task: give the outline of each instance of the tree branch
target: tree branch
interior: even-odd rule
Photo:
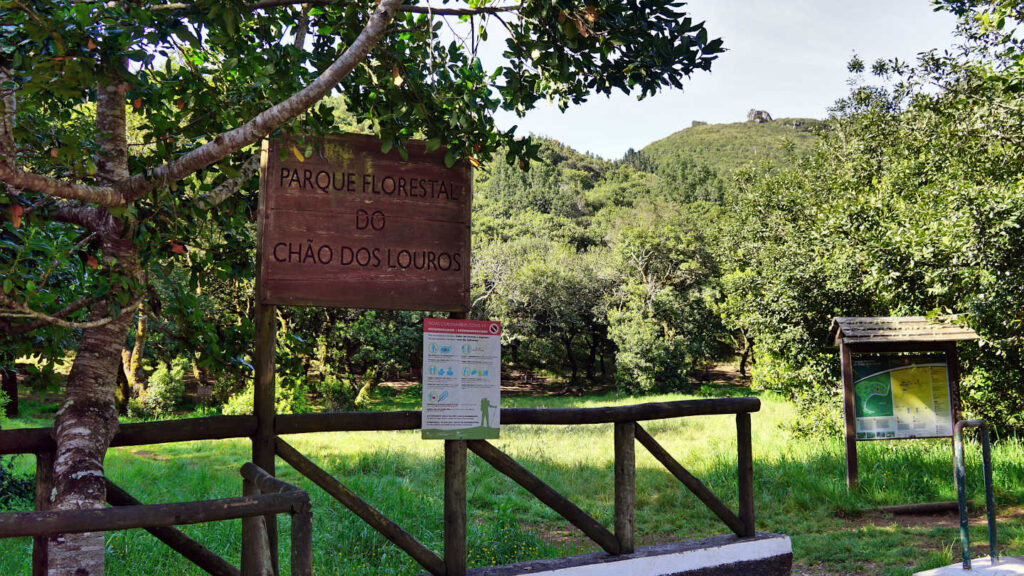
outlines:
[[[300,11],[294,31],[294,38],[293,45],[301,51],[304,47],[305,39],[307,34],[310,20],[309,17],[309,13],[311,9],[311,5],[307,3],[300,6]]]
[[[117,230],[117,223],[111,214],[106,209],[92,206],[60,203],[54,211],[47,215],[52,220],[77,225],[101,235],[109,235]]]
[[[245,161],[239,169],[239,174],[232,178],[227,179],[207,194],[201,197],[200,200],[207,208],[213,208],[237,192],[245,182],[255,175],[258,171],[260,166],[260,156],[257,153]]]
[[[118,206],[124,204],[124,198],[120,192],[113,187],[103,186],[96,186],[58,180],[50,177],[28,172],[12,166],[8,162],[6,158],[0,158],[0,181],[19,189],[32,191],[48,195],[71,200],[78,200],[108,206]]]
[[[11,158],[15,153],[15,146],[13,137],[14,121],[14,115],[16,111],[16,97],[14,88],[13,89],[0,90],[0,105],[2,105],[2,110],[0,110],[0,154]],[[10,77],[6,70],[0,67],[0,84],[8,81]]]
[[[52,324],[48,320],[38,319],[24,324],[13,325],[8,321],[4,320],[0,320],[0,325],[8,335],[13,336],[23,334]],[[85,308],[96,301],[92,298],[83,297],[72,302],[59,311],[48,316],[52,318],[62,319],[73,313]]]
[[[97,320],[82,322],[69,322],[59,316],[69,314],[74,310],[67,310],[73,305],[78,305],[79,299],[55,315],[50,315],[33,310],[10,299],[0,293],[0,304],[14,311],[12,312],[0,311],[0,317],[17,318],[32,318],[45,325],[54,325],[69,329],[85,329],[101,327],[114,321],[133,311],[142,301],[141,297],[137,299],[121,310],[119,314]],[[76,309],[95,301],[88,300]]]
[[[379,5],[355,41],[323,73],[307,86],[287,99],[265,110],[241,126],[217,136],[211,141],[189,152],[178,159],[141,174],[136,174],[120,184],[119,189],[122,193],[124,202],[132,202],[159,186],[165,186],[178,181],[212,164],[220,161],[244,147],[254,143],[308,109],[325,96],[361,62],[384,34],[402,0],[380,0]]]

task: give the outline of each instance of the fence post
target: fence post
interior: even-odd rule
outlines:
[[[270,555],[270,545],[266,528],[265,517],[260,516],[242,518],[242,535],[241,572],[242,576],[273,576],[274,572],[272,559]],[[259,491],[253,482],[243,478],[243,496],[253,496],[258,495]]]
[[[736,417],[738,457],[738,485],[739,517],[742,523],[743,531],[740,537],[753,537],[755,533],[754,513],[753,470],[751,436],[751,418],[749,413],[738,413]]]
[[[624,555],[634,552],[635,506],[635,422],[616,422],[614,430],[614,450],[615,510],[614,516],[615,534],[619,544],[619,552]]]
[[[313,576],[312,559],[312,516],[311,505],[307,503],[303,508],[292,514],[291,529],[291,576]]]
[[[42,511],[51,509],[51,494],[53,487],[53,464],[54,454],[50,452],[41,452],[36,454],[35,510]],[[48,569],[48,537],[43,536],[33,538],[32,572],[33,576],[46,576]]]
[[[276,414],[275,397],[275,361],[277,326],[275,306],[259,304],[260,293],[259,289],[260,281],[258,276],[256,295],[257,299],[255,316],[254,391],[254,414],[257,422],[255,434],[252,440],[252,462],[271,475],[275,475],[275,441],[274,422]],[[266,515],[263,521],[270,545],[270,551],[274,575],[279,574],[277,543],[277,515]]]
[[[466,576],[466,525],[467,521],[466,496],[467,445],[465,440],[446,440],[444,444],[445,454],[444,485],[444,558],[446,569],[446,576]]]

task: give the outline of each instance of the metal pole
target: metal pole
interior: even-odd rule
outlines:
[[[990,442],[988,429],[986,425],[981,425],[981,432],[984,476],[986,495],[986,505],[988,525],[989,543],[989,549],[992,566],[999,563],[997,544],[996,519],[992,473]]]
[[[955,465],[954,472],[959,507],[962,562],[964,570],[971,570],[971,565],[969,542],[968,520],[965,480],[965,465],[964,461],[962,432],[964,421],[956,423],[954,430],[954,461]]]
[[[962,550],[962,561],[964,570],[971,570],[971,560],[970,556],[966,490],[965,484],[966,472],[963,443],[963,427],[970,427],[980,428],[981,433],[982,451],[984,474],[989,541],[989,549],[992,565],[998,565],[996,518],[992,475],[990,441],[987,424],[981,420],[958,421],[954,426],[954,447],[955,475],[960,515],[960,527]]]

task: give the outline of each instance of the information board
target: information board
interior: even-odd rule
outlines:
[[[451,168],[445,166],[443,149],[426,153],[424,142],[407,142],[408,158],[404,160],[395,149],[382,154],[380,140],[365,135],[342,135],[298,140],[274,139],[265,142],[262,155],[259,229],[261,253],[259,295],[261,304],[332,306],[357,308],[462,311],[468,310],[470,271],[471,168],[461,161]]]
[[[853,358],[856,440],[868,440],[935,437],[949,437],[952,433],[952,409],[946,360],[944,354],[918,355],[905,355],[885,354],[865,355],[855,354]]]
[[[425,318],[423,333],[422,438],[427,439],[493,439],[499,436],[500,417],[501,323],[489,321]]]

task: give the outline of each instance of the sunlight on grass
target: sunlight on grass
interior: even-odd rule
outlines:
[[[859,521],[860,509],[878,506],[954,499],[949,440],[860,443],[861,493],[851,497],[845,487],[843,442],[796,439],[782,426],[795,416],[793,406],[772,395],[761,395],[762,409],[753,418],[757,529],[792,535],[797,563],[826,566],[831,571],[863,571],[894,575],[944,562],[958,533],[948,528]],[[303,434],[288,436],[288,441],[435,551],[442,550],[443,443],[421,440],[418,431]],[[487,566],[598,550],[556,514],[473,455],[468,464],[469,566]],[[248,441],[228,440],[111,449],[106,468],[111,479],[146,504],[238,496],[241,490],[240,465],[250,457]],[[505,427],[495,444],[607,526],[613,522],[612,425]],[[419,574],[423,569],[280,460],[277,474],[309,491],[314,505],[315,565],[321,574]],[[637,533],[640,544],[699,538],[728,532],[727,528],[639,446],[637,450]],[[736,441],[734,416],[712,416],[643,422],[649,433],[728,505],[736,508]],[[110,574],[202,573],[142,530],[109,533],[107,543]],[[1019,504],[1024,493],[1024,446],[1017,440],[1003,440],[993,449],[998,502],[1002,508]],[[505,398],[506,407],[587,407],[685,399],[693,396],[674,394],[653,397]],[[185,527],[186,532],[231,561],[238,563],[240,531],[238,521]],[[0,541],[0,574],[28,573],[31,545],[28,540]],[[1024,550],[1024,525],[1017,519],[1000,525],[1004,550],[1012,554]],[[981,499],[980,454],[973,444],[967,451],[971,497]],[[972,527],[974,542],[985,543],[984,526]],[[17,465],[24,471],[35,465],[30,457],[20,457]],[[287,567],[287,538],[283,538],[281,556]],[[394,403],[407,406],[412,401],[401,394]],[[281,534],[287,534],[287,520],[282,518]],[[14,420],[13,425],[41,425]]]

